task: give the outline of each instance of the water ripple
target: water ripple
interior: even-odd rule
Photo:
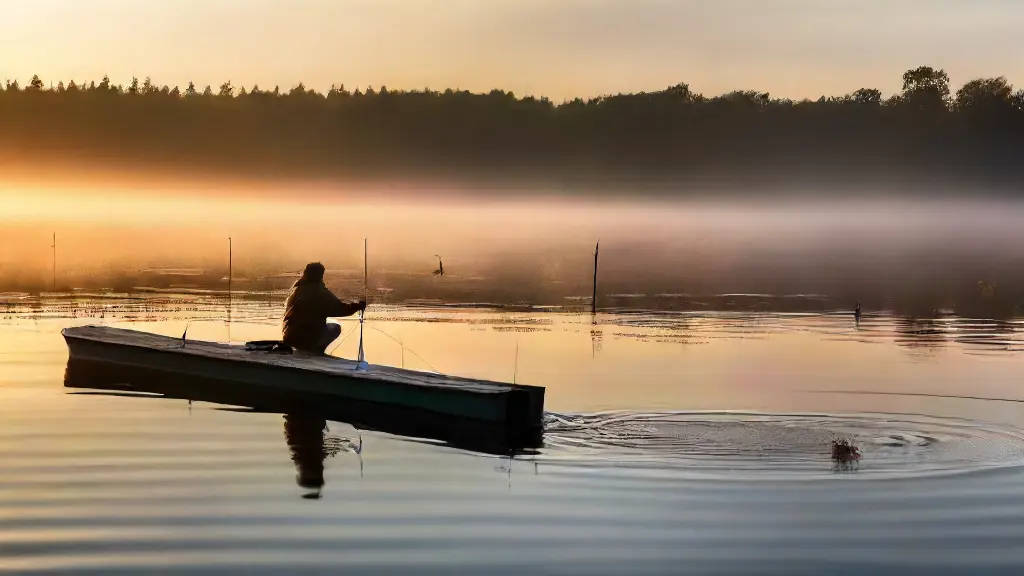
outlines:
[[[179,400],[69,393],[59,384],[67,355],[58,329],[79,322],[162,321],[161,330],[178,334],[188,320],[219,339],[224,305],[211,297],[155,295],[146,298],[79,302],[54,311],[20,300],[5,306],[5,352],[0,355],[0,462],[0,573],[339,573],[636,574],[651,573],[788,574],[1019,573],[1024,561],[1024,431],[979,421],[990,417],[1019,421],[1013,399],[1022,338],[1020,323],[957,318],[909,320],[882,313],[865,315],[858,325],[850,315],[695,312],[563,314],[388,308],[374,318],[403,323],[403,341],[431,357],[453,347],[464,369],[489,377],[512,377],[516,338],[522,341],[519,377],[549,386],[549,406],[634,406],[633,401],[662,406],[762,406],[777,413],[684,411],[547,414],[545,446],[536,454],[501,458],[364,430],[365,448],[359,455],[333,449],[356,432],[339,423],[314,421],[305,433],[291,436],[280,415],[231,412]],[[831,362],[846,356],[816,357],[814,352],[833,348],[874,363],[868,375],[892,372],[891,379],[835,379]],[[260,323],[280,313],[278,305],[235,304],[235,338],[263,332]],[[784,412],[799,408],[925,411],[939,403],[972,420],[907,414]],[[830,456],[831,440],[851,437],[864,454],[855,467],[836,467]],[[940,356],[935,367],[907,362],[903,351],[931,353],[942,347],[965,353]],[[795,388],[834,393],[768,403],[762,393],[791,394]],[[871,389],[924,394],[916,405],[894,396],[864,396]],[[777,354],[789,338],[800,355]],[[996,359],[964,357],[982,351],[1000,355]],[[750,359],[750,366],[736,371],[734,358]],[[307,499],[311,478],[320,499]]]
[[[958,419],[902,414],[769,414],[730,412],[657,412],[647,413],[609,412],[589,415],[548,414],[545,434],[546,458],[563,461],[598,462],[680,469],[685,476],[743,480],[761,477],[793,479],[823,477],[837,471],[856,472],[859,478],[910,478],[927,475],[964,473],[988,468],[1024,465],[1024,432],[1018,428]],[[862,452],[862,460],[852,465],[838,466],[831,458],[831,441],[840,438],[852,439]]]

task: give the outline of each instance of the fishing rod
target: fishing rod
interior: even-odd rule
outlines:
[[[365,307],[367,302],[368,284],[367,249],[367,241],[364,237],[364,295],[363,299],[364,307],[360,310],[359,323],[360,338],[359,343],[357,361],[357,369],[363,371],[368,368],[368,364],[365,359],[363,340],[364,333]]]

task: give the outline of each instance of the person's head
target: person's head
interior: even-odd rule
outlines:
[[[320,282],[324,280],[325,268],[320,262],[312,262],[306,265],[301,277],[299,281],[310,282]]]

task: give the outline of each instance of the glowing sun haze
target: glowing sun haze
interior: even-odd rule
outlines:
[[[118,84],[150,75],[156,83],[185,86],[190,79],[200,86],[231,80],[236,86],[289,87],[301,81],[322,91],[337,82],[352,87],[506,89],[558,99],[661,88],[686,81],[696,90],[711,95],[742,88],[769,91],[774,96],[798,98],[847,93],[861,87],[878,87],[888,94],[898,89],[902,71],[922,64],[945,68],[956,85],[978,76],[1003,76],[1024,85],[1024,74],[1015,41],[1024,24],[1024,3],[1014,0],[964,0],[824,2],[817,0],[76,0],[7,0],[3,5],[5,26],[0,38],[0,74],[23,81],[38,73],[45,81],[99,79],[106,73]]]

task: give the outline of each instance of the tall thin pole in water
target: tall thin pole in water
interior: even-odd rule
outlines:
[[[231,331],[232,295],[233,267],[233,245],[232,238],[229,236],[229,269],[227,295],[227,308],[226,312],[227,324],[227,337],[229,344],[231,341]]]
[[[517,337],[516,344],[516,348],[514,366],[513,384],[516,384],[517,381],[518,363],[519,342]]]
[[[599,239],[595,246],[594,261],[593,283],[592,304],[592,314],[596,314],[597,296],[598,261],[599,249]]]
[[[56,236],[54,231],[51,248],[53,253],[52,288],[52,292],[56,293]]]

